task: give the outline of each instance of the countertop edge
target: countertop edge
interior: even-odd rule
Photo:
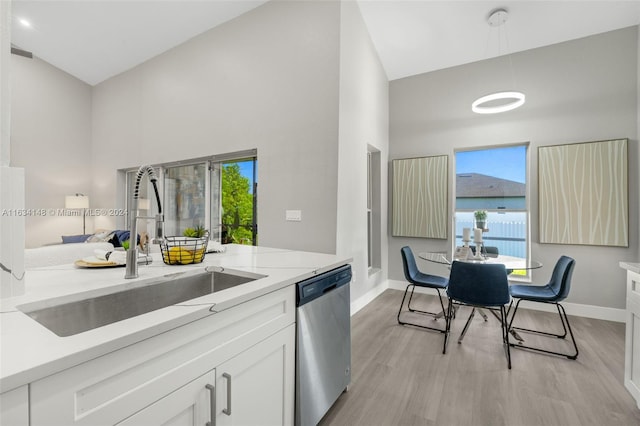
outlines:
[[[630,262],[626,261],[622,261],[618,263],[620,267],[627,270],[628,271],[636,273],[640,273],[640,263]]]
[[[97,339],[95,344],[80,345],[79,349],[53,356],[40,362],[33,362],[28,367],[22,368],[18,367],[3,369],[0,375],[0,393],[4,393],[28,384],[40,379],[139,342],[203,318],[210,314],[207,306],[187,306],[180,308],[184,312],[173,311],[168,319],[162,319],[126,334]],[[353,262],[353,258],[327,254],[293,251],[284,251],[302,256],[311,255],[320,255],[322,260],[313,266],[309,265],[281,266],[267,266],[267,271],[282,271],[282,279],[272,280],[261,285],[247,287],[245,291],[226,298],[216,305],[221,311],[229,309],[240,304],[272,292],[295,284],[295,283],[346,264]],[[21,349],[26,351],[38,348],[38,344],[33,344]],[[3,345],[13,342],[3,334]],[[211,266],[226,266],[224,260]],[[11,312],[1,314],[6,319],[5,315],[11,315]],[[232,269],[242,269],[233,264]],[[8,359],[3,359],[4,364]],[[1,350],[5,356],[5,350]]]
[[[0,393],[6,392],[67,369],[72,368],[83,363],[122,349],[147,339],[152,338],[166,332],[204,318],[210,314],[207,307],[199,307],[178,317],[166,320],[132,333],[113,340],[102,342],[62,357],[56,358],[37,365],[29,369],[17,372],[0,378]],[[283,282],[282,285],[274,284],[256,291],[244,294],[224,303],[221,312],[245,302],[293,284],[289,282]]]

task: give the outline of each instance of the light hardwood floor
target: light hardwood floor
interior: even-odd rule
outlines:
[[[512,370],[508,370],[501,339],[499,322],[490,314],[487,323],[477,314],[461,345],[457,340],[470,311],[468,307],[461,307],[453,324],[447,354],[442,354],[443,334],[396,323],[396,315],[402,296],[402,291],[388,290],[352,317],[352,381],[348,392],[344,392],[321,422],[322,426],[351,425],[379,426],[394,425],[435,425],[508,426],[640,425],[640,410],[623,385],[625,324],[571,316],[570,320],[580,351],[577,361],[512,348]],[[527,310],[521,307],[517,320],[520,325],[561,328],[556,314]],[[528,344],[543,344],[558,350],[570,349],[568,342],[522,334]],[[439,305],[435,296],[419,295],[420,306],[435,310]],[[444,327],[444,319],[436,322]],[[433,325],[433,319],[424,319]]]

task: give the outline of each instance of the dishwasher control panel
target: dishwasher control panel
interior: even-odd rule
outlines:
[[[352,273],[350,265],[344,265],[340,267],[300,282],[297,285],[297,305],[300,306],[313,300],[321,296],[326,293],[351,282]]]

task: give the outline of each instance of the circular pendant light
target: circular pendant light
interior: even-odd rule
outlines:
[[[520,92],[510,91],[512,92],[499,92],[484,96],[479,98],[472,103],[472,111],[481,114],[489,114],[505,112],[518,108],[525,103],[525,95]],[[498,101],[504,101],[502,102],[496,102]]]
[[[503,91],[483,96],[475,100],[472,104],[472,111],[479,114],[491,114],[504,112],[512,110],[522,106],[525,102],[525,96],[522,92],[512,91]],[[490,27],[500,27],[506,23],[508,14],[505,8],[500,8],[491,12],[487,20]],[[511,62],[509,64],[513,69]]]

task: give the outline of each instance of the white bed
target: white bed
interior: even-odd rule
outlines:
[[[25,269],[29,269],[64,264],[69,264],[81,259],[88,257],[93,256],[96,249],[110,251],[114,250],[114,246],[110,243],[106,242],[85,242],[81,243],[55,244],[34,248],[29,248],[25,249]]]

